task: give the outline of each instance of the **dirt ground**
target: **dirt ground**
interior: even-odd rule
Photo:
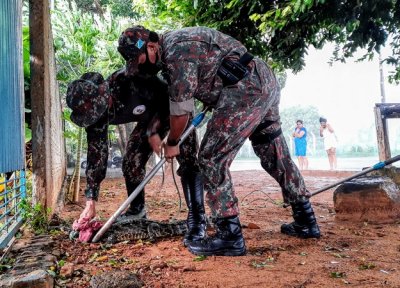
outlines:
[[[316,196],[311,200],[323,235],[320,240],[313,239],[303,240],[281,234],[280,229],[281,224],[292,220],[290,208],[281,208],[282,200],[279,186],[272,178],[262,171],[243,171],[232,173],[236,191],[240,204],[242,225],[247,247],[247,255],[239,257],[208,257],[204,259],[193,255],[183,246],[180,238],[169,239],[152,243],[141,242],[131,243],[119,243],[112,246],[97,244],[86,244],[70,242],[64,234],[57,237],[64,254],[65,265],[71,267],[66,279],[58,279],[58,284],[63,287],[87,287],[91,276],[106,271],[128,270],[135,272],[147,287],[394,287],[400,287],[400,223],[380,225],[368,223],[336,222],[332,197],[333,189]],[[164,184],[161,188],[162,175],[158,175],[146,186],[147,211],[150,219],[165,220],[170,218],[185,219],[186,211],[179,212],[179,198],[171,174],[166,173]],[[118,178],[104,180],[98,207],[98,215],[105,219],[113,214],[126,197],[124,181]],[[306,171],[304,177],[309,190],[314,191],[352,174],[352,172]],[[62,217],[70,222],[78,216],[82,208],[77,205],[67,205]],[[84,198],[82,193],[80,205],[84,206]],[[186,206],[182,194],[182,207]]]

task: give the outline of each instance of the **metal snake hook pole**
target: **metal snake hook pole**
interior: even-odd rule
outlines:
[[[146,175],[144,179],[139,185],[117,210],[107,221],[96,234],[92,240],[93,244],[97,242],[111,226],[120,215],[137,196],[144,187],[153,177],[166,161],[164,156],[151,171]],[[207,107],[193,119],[190,126],[186,129],[179,140],[178,145],[180,145],[197,126],[201,123],[204,118],[207,111],[208,111],[208,107]]]
[[[398,156],[393,157],[381,162],[376,163],[376,164],[371,167],[364,170],[355,174],[344,179],[324,187],[312,193],[310,197],[314,196],[318,194],[336,186],[345,182],[366,174],[372,171],[381,169],[384,167],[400,160],[400,155],[396,155]],[[282,206],[285,208],[291,205],[286,203]]]

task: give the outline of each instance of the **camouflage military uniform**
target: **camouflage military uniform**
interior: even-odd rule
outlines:
[[[108,154],[108,124],[117,125],[132,122],[138,122],[136,126],[130,135],[123,161],[123,172],[128,193],[133,191],[145,177],[145,166],[152,153],[147,134],[148,126],[158,119],[160,124],[157,130],[161,138],[165,137],[169,129],[169,115],[167,89],[167,85],[157,77],[142,78],[140,75],[133,78],[125,78],[123,71],[115,71],[107,80],[110,89],[112,100],[112,106],[96,123],[86,128],[88,144],[87,160],[88,164],[86,169],[87,183],[85,194],[87,198],[98,200],[100,185],[106,174]],[[196,158],[198,142],[194,131],[181,146],[181,156],[177,159],[180,164],[178,174],[182,175],[185,171],[199,171]],[[131,207],[136,207],[139,212],[144,204],[144,190],[133,201]]]
[[[181,115],[192,112],[193,102],[195,98],[214,108],[213,114],[207,125],[207,130],[201,145],[199,155],[199,161],[200,169],[203,174],[208,203],[215,217],[228,217],[238,215],[238,200],[234,192],[229,167],[240,148],[249,136],[255,152],[261,160],[262,167],[280,183],[285,201],[294,202],[303,196],[309,196],[302,176],[290,157],[287,145],[281,133],[279,111],[280,90],[279,85],[271,69],[261,59],[255,58],[248,64],[249,75],[234,85],[224,86],[217,72],[224,58],[237,60],[248,51],[241,43],[229,36],[212,29],[200,27],[177,30],[164,34],[161,41],[163,72],[169,83],[171,115]]]

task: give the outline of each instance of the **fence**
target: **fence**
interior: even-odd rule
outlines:
[[[21,225],[21,215],[19,202],[25,197],[26,187],[25,173],[24,169],[25,165],[24,125],[23,116],[24,111],[23,106],[24,76],[23,72],[22,49],[22,0],[0,0],[0,25],[1,29],[0,38],[0,104],[0,207],[0,248],[4,248],[12,238]]]
[[[26,196],[26,179],[24,170],[20,170],[12,173],[1,173],[0,176],[0,249],[4,249],[22,224],[21,210],[20,203]]]

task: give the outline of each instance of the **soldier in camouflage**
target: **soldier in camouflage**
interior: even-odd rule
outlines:
[[[233,38],[218,31],[204,27],[186,28],[166,33],[158,37],[147,37],[153,33],[141,26],[135,26],[124,31],[120,39],[119,51],[127,61],[127,72],[133,74],[137,73],[144,67],[151,67],[156,71],[162,62],[163,73],[169,85],[170,109],[170,120],[171,130],[164,148],[166,157],[172,158],[179,155],[179,150],[176,144],[188,120],[188,116],[193,110],[194,97],[214,109],[199,151],[199,160],[200,170],[204,178],[204,185],[207,192],[207,200],[214,217],[217,230],[215,236],[199,241],[189,242],[188,249],[196,255],[223,255],[236,256],[245,254],[246,250],[239,219],[238,199],[235,195],[229,168],[235,156],[247,138],[251,140],[255,153],[260,159],[263,168],[278,181],[282,189],[284,200],[292,205],[294,222],[282,225],[281,232],[286,234],[303,238],[320,238],[320,232],[309,199],[310,194],[299,171],[291,158],[281,130],[279,112],[280,88],[274,74],[264,61],[251,55],[241,43]],[[146,46],[145,51],[137,49],[136,42]]]
[[[87,183],[85,194],[87,199],[86,206],[80,217],[81,222],[95,217],[95,203],[98,199],[101,181],[105,178],[107,166],[108,152],[108,126],[134,122],[138,123],[130,135],[123,161],[122,168],[127,190],[129,196],[143,180],[145,176],[145,166],[153,151],[159,154],[161,149],[161,140],[167,135],[169,128],[169,109],[167,91],[167,84],[158,77],[150,75],[139,75],[132,77],[126,77],[124,68],[114,72],[105,82],[101,74],[92,72],[86,73],[79,79],[70,83],[67,93],[67,104],[72,109],[71,120],[77,125],[86,129],[88,145],[87,158],[88,165],[86,169]],[[203,194],[197,159],[198,142],[195,130],[180,147],[180,154],[177,158],[180,166],[177,172],[181,179],[190,213],[188,218],[197,220],[199,224],[188,231],[183,240],[202,239],[205,235],[205,222],[203,197],[197,196]],[[146,218],[144,189],[132,202],[129,208],[124,215],[140,218]]]

